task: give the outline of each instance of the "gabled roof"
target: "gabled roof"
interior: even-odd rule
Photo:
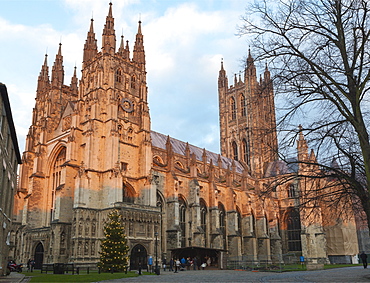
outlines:
[[[218,166],[218,160],[220,156],[222,162],[221,167],[225,169],[232,169],[232,163],[235,163],[236,172],[241,174],[244,169],[242,165],[239,162],[229,158],[227,158],[216,153],[212,152],[206,150],[207,162],[208,164],[212,160],[213,165]],[[168,136],[159,133],[154,131],[151,131],[152,146],[163,149],[166,149],[166,144]],[[185,156],[186,152],[186,144],[188,143],[170,137],[170,142],[174,153],[179,154]],[[190,154],[195,154],[196,160],[203,161],[203,155],[204,149],[197,147],[193,145],[189,144]]]
[[[273,177],[286,174],[293,173],[298,171],[298,167],[297,160],[295,159],[290,159],[286,161],[281,160],[270,162],[267,167],[265,174],[265,177]]]

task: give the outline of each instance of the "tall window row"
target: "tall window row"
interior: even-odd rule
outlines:
[[[239,160],[243,161],[249,165],[250,163],[250,148],[249,144],[245,138],[242,141],[240,150],[241,152],[240,156],[239,154],[239,150],[238,145],[235,141],[232,142],[231,147],[232,152],[232,156],[234,160],[239,161]]]
[[[235,120],[237,118],[238,108],[239,107],[240,107],[239,112],[241,117],[246,117],[247,111],[246,104],[246,100],[244,94],[240,94],[238,98],[239,102],[239,106],[237,106],[238,104],[235,97],[233,95],[230,99],[229,105],[230,109],[230,114],[231,112],[230,118],[231,120]]]

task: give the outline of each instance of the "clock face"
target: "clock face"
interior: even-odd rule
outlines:
[[[130,100],[126,98],[122,98],[121,102],[121,106],[124,111],[129,112],[129,113],[133,111],[133,104]]]

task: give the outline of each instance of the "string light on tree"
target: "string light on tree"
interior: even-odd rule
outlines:
[[[122,221],[122,217],[118,211],[115,210],[108,214],[108,221],[104,227],[104,234],[105,238],[101,240],[100,262],[98,263],[98,267],[104,272],[112,272],[127,271],[127,269],[129,258],[128,256],[129,248],[127,244],[127,239],[124,231],[124,227]]]

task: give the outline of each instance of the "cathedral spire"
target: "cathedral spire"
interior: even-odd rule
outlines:
[[[251,51],[252,50],[248,49],[247,65],[247,67],[248,67],[252,65],[254,65],[254,60],[251,55]]]
[[[145,54],[143,40],[143,36],[141,30],[141,21],[139,21],[138,24],[138,31],[136,35],[136,39],[133,52],[133,61],[139,65],[140,65],[143,70],[145,70]]]
[[[60,88],[63,84],[64,80],[64,76],[63,57],[61,52],[61,48],[62,44],[60,43],[59,42],[59,47],[54,64],[52,68],[52,77],[51,84],[52,82],[52,87],[56,87]]]
[[[83,57],[83,67],[84,67],[96,56],[97,52],[97,40],[95,39],[95,35],[93,27],[93,19],[91,19],[90,28],[88,32],[86,41],[85,41]]]
[[[110,4],[108,15],[106,18],[106,22],[103,31],[103,40],[102,47],[103,53],[107,53],[112,55],[115,53],[116,45],[116,39],[114,27],[114,19],[112,15],[112,4],[110,1],[109,6]]]
[[[228,83],[227,80],[226,71],[224,70],[223,59],[221,59],[221,68],[219,72],[218,83],[219,88],[227,87]]]
[[[71,84],[70,86],[71,90],[71,94],[74,96],[77,96],[78,94],[78,81],[77,77],[76,72],[77,67],[75,65],[74,69],[74,73],[73,76],[71,80]]]
[[[246,62],[245,77],[245,81],[248,81],[247,78],[248,77],[253,80],[257,80],[256,72],[256,68],[254,62],[254,60],[251,54],[251,50],[249,48],[248,52],[248,56]]]
[[[268,69],[267,63],[266,62],[264,74],[264,79],[265,83],[269,83],[270,79],[270,73]]]
[[[301,125],[299,125],[299,135],[297,143],[298,159],[298,161],[307,161],[308,159],[308,146],[303,134],[303,130]]]
[[[124,58],[126,59],[126,55],[124,43],[124,37],[125,36],[121,35],[121,39],[120,46],[118,50],[118,54]]]
[[[125,52],[125,58],[129,59],[130,57],[130,55],[129,42],[127,39],[126,43]]]
[[[47,54],[45,54],[44,64],[42,66],[38,79],[37,93],[38,93],[46,88],[49,84],[49,69],[47,63]]]

